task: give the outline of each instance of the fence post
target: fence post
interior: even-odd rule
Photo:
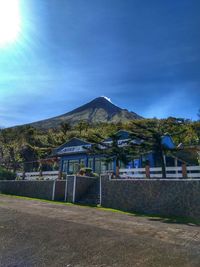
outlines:
[[[183,163],[182,166],[182,178],[187,178],[187,167],[185,163]]]
[[[56,180],[54,180],[53,184],[52,197],[52,202],[55,198],[55,190],[56,184]]]
[[[102,203],[102,175],[100,175],[100,180],[99,178],[100,184],[99,193],[100,201],[99,202],[101,203],[99,203],[101,207]]]
[[[68,180],[66,176],[65,190],[65,195],[64,200],[66,203],[67,199],[67,195],[68,191],[67,193],[68,189]]]
[[[76,197],[76,174],[74,177],[73,190],[73,203],[75,203]]]
[[[58,178],[59,180],[62,179],[62,171],[60,170],[58,174]]]
[[[146,165],[145,168],[146,177],[149,178],[150,178],[150,166],[148,165]]]

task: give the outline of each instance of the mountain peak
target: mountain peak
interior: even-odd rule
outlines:
[[[78,113],[76,112],[81,112],[88,109],[92,109],[93,111],[98,109],[102,109],[109,113],[109,117],[111,114],[112,116],[118,112],[120,112],[122,109],[113,104],[112,102],[107,99],[107,97],[102,96],[94,99],[88,103],[87,103],[83,105],[78,108],[75,109],[68,113],[69,114]]]
[[[110,98],[106,96],[100,96],[106,99],[108,101],[112,103],[112,102]]]
[[[32,123],[32,127],[33,126],[37,128],[42,128],[46,129],[54,127],[60,127],[61,122],[67,122],[73,125],[78,123],[83,120],[93,124],[101,122],[113,122],[111,123],[123,122],[135,119],[141,119],[141,117],[135,113],[129,111],[121,108],[113,104],[109,98],[104,96],[100,96],[85,104],[69,112],[59,116],[38,122]]]
[[[94,99],[89,102],[88,101],[88,105],[90,103],[103,104],[107,104],[105,103],[109,104],[107,103],[112,104],[113,104],[111,101],[111,99],[105,96],[101,96],[99,97],[98,97]]]

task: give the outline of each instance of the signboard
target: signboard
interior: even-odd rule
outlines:
[[[86,145],[84,146],[77,146],[65,147],[59,151],[58,150],[58,154],[74,153],[83,152],[84,152],[87,150],[85,149],[91,147],[91,145]]]

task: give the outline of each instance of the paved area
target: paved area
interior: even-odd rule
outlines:
[[[159,266],[163,267],[167,266],[184,267],[200,266],[200,227],[193,225],[170,223],[166,220],[145,217],[141,217],[101,210],[100,209],[63,204],[57,204],[33,200],[27,200],[6,196],[0,195],[0,267],[34,266],[38,267],[43,266],[54,267],[58,266],[69,267],[97,267],[114,266],[119,267],[132,266],[150,266],[155,267]]]

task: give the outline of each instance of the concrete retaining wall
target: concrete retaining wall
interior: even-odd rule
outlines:
[[[52,199],[53,187],[53,181],[0,181],[0,193],[13,195],[29,197],[35,198],[39,198],[43,199],[50,200]]]
[[[69,202],[73,202],[73,198],[74,190],[73,191],[74,187],[74,182],[75,176],[67,176],[67,188],[66,192],[67,190],[66,197],[66,201]]]
[[[200,180],[181,179],[177,180],[173,179],[169,180],[155,180],[151,179],[143,180],[112,180],[107,176],[103,176],[101,179],[101,206],[111,208],[127,211],[149,214],[155,214],[165,216],[174,216],[189,217],[197,219],[200,219]],[[54,181],[0,181],[0,193],[37,198],[52,200],[53,194],[54,191],[54,200],[64,201],[66,196],[66,202],[76,202],[82,197],[93,184],[98,183],[98,185],[100,180],[86,177],[67,176],[67,184],[65,180],[58,180],[54,185]]]
[[[174,216],[189,217],[193,218],[200,219],[200,180],[152,180],[109,180],[108,175],[101,178],[102,195],[101,202],[102,206],[127,211],[143,213],[148,214],[156,214],[164,216]]]
[[[75,202],[81,198],[81,197],[94,182],[96,182],[96,179],[87,177],[67,176],[67,180],[59,180],[55,181],[28,181],[24,180],[20,181],[0,181],[0,193],[21,196],[50,200],[55,199],[53,200],[60,201]]]
[[[66,181],[64,180],[57,180],[55,186],[55,193],[54,200],[59,201],[64,201],[65,197],[65,189]]]

